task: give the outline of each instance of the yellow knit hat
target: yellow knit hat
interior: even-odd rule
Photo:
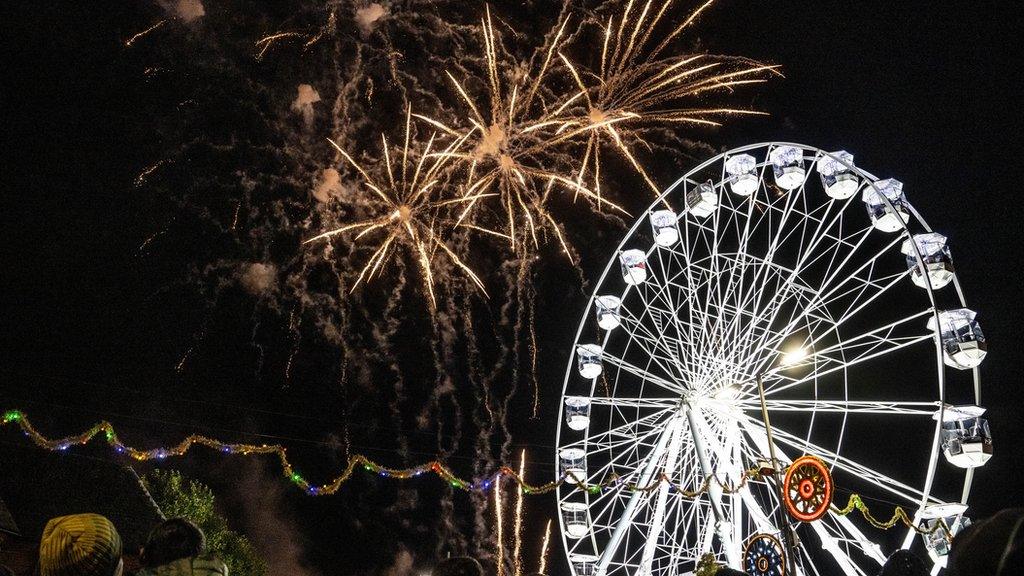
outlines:
[[[41,576],[112,576],[117,567],[122,554],[122,544],[121,539],[114,525],[106,518],[97,514],[76,514],[51,519],[45,527],[40,544],[39,563]]]

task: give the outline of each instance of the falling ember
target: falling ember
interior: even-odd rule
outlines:
[[[539,564],[538,572],[542,574],[545,573],[546,565],[551,533],[551,520],[549,519],[547,523],[539,557]]]
[[[514,522],[514,550],[513,554],[514,570],[515,576],[521,576],[522,572],[521,550],[522,546],[522,508],[524,491],[521,482],[525,481],[524,473],[525,471],[525,449],[521,451],[520,463],[518,472],[520,481],[516,485],[516,498]]]

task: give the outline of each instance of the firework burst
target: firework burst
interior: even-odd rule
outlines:
[[[557,24],[546,45],[539,51],[541,64],[534,70],[516,74],[507,63],[488,8],[481,23],[486,81],[481,81],[483,96],[477,95],[466,80],[461,81],[448,71],[447,75],[456,91],[461,128],[454,128],[428,115],[419,117],[467,144],[450,155],[465,167],[466,180],[463,189],[464,206],[458,218],[458,222],[477,219],[482,199],[493,195],[497,204],[493,213],[498,214],[513,253],[526,251],[531,244],[535,249],[541,244],[537,235],[547,231],[556,236],[567,256],[572,254],[561,227],[548,208],[550,195],[567,190],[597,203],[598,196],[580,183],[564,175],[572,173],[572,158],[564,151],[567,143],[594,128],[590,125],[578,126],[565,112],[580,95],[559,97],[548,86],[554,56],[564,39],[568,20],[564,19]],[[618,205],[607,203],[609,207],[625,213]]]
[[[306,240],[305,245],[348,233],[353,233],[352,243],[375,242],[372,254],[360,271],[352,289],[380,274],[390,259],[398,257],[402,249],[415,260],[422,274],[432,308],[436,307],[435,282],[435,265],[440,253],[472,280],[482,292],[487,293],[479,277],[446,243],[445,234],[451,229],[449,213],[457,206],[474,202],[488,194],[479,193],[446,199],[440,191],[444,186],[443,172],[453,157],[453,151],[464,143],[464,138],[455,139],[444,149],[434,152],[435,135],[431,136],[422,150],[416,150],[412,141],[412,109],[407,109],[404,139],[398,158],[392,159],[391,147],[385,135],[381,134],[383,177],[375,177],[332,139],[328,141],[360,177],[360,188],[366,190],[374,207],[375,215],[336,227]],[[494,234],[501,234],[467,223],[459,225]]]
[[[689,125],[720,126],[722,117],[765,113],[754,110],[708,105],[706,97],[718,92],[730,92],[740,86],[766,82],[769,76],[777,73],[777,67],[743,58],[705,54],[663,56],[664,52],[715,0],[708,0],[656,43],[654,36],[671,4],[671,0],[659,3],[648,0],[642,4],[630,0],[620,14],[609,16],[603,26],[601,54],[597,70],[582,70],[559,52],[560,58],[579,90],[576,96],[584,102],[574,125],[587,127],[583,156],[578,168],[576,181],[583,186],[586,182],[600,196],[601,156],[603,152],[614,151],[626,159],[657,196],[662,191],[637,159],[634,148],[651,146],[644,138],[648,129]]]

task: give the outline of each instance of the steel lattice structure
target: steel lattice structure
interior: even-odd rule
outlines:
[[[744,545],[758,533],[780,535],[779,491],[773,480],[752,480],[733,493],[747,469],[768,458],[768,445],[755,379],[762,377],[778,458],[785,464],[804,454],[815,454],[828,465],[838,486],[904,506],[921,523],[939,506],[957,524],[967,501],[975,469],[938,462],[944,448],[951,462],[948,430],[970,406],[980,402],[980,364],[985,342],[954,273],[949,250],[908,201],[898,180],[881,180],[855,166],[851,155],[791,143],[762,143],[732,150],[705,161],[670,186],[628,232],[598,282],[579,327],[566,374],[556,456],[557,468],[595,485],[617,474],[621,483],[596,493],[566,483],[558,492],[563,541],[575,575],[688,575],[706,552],[741,570]],[[880,533],[858,518],[827,514],[819,521],[799,525],[798,573],[874,574],[885,558]],[[959,435],[964,447],[987,445],[977,466],[991,453],[991,439],[983,420],[984,438]],[[716,478],[698,498],[684,498],[676,487],[696,491],[712,473]],[[905,457],[896,462],[879,444],[891,437]],[[628,489],[630,484],[645,486],[664,478],[670,480],[647,492]],[[910,530],[900,542],[905,549],[918,541]],[[933,561],[943,560],[930,543]]]

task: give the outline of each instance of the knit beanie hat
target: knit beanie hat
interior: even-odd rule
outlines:
[[[41,576],[112,576],[122,555],[122,544],[121,539],[114,525],[106,518],[97,514],[76,514],[51,519],[46,525],[40,542],[39,564]]]

